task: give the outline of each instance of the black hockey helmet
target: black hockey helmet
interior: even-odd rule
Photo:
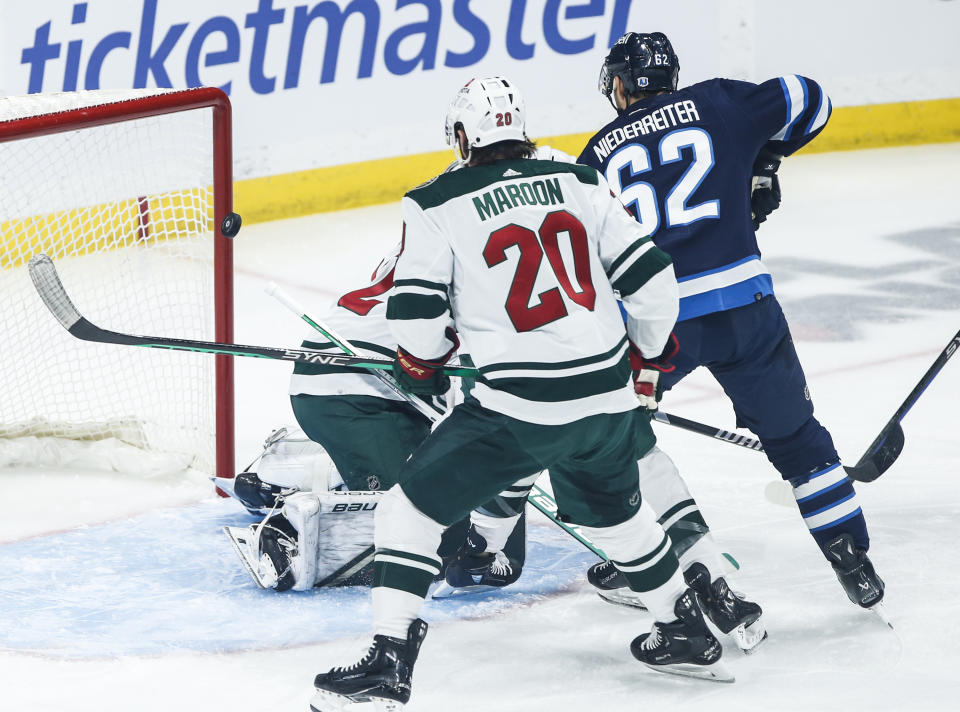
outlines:
[[[679,61],[668,38],[662,32],[646,33],[627,32],[611,48],[602,66],[598,83],[599,89],[611,102],[616,108],[613,96],[613,81],[615,76],[620,78],[628,95],[636,95],[645,92],[664,91],[673,91],[677,87],[679,68]]]

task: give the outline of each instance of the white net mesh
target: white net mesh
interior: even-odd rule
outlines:
[[[46,437],[96,441],[114,438],[148,451],[169,454],[167,469],[195,468],[212,473],[215,454],[215,393],[214,358],[204,355],[83,342],[72,337],[48,313],[30,283],[25,263],[40,251],[54,259],[65,287],[80,311],[93,323],[108,329],[139,334],[200,339],[214,339],[213,196],[212,111],[205,108],[0,143],[0,371],[0,466],[31,458],[21,445],[10,447],[9,439]],[[0,121],[127,98],[88,92],[41,97],[0,98]]]

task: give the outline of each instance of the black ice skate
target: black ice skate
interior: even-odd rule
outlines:
[[[372,702],[377,712],[397,712],[410,700],[412,671],[428,626],[422,619],[415,619],[409,627],[406,640],[376,634],[373,643],[364,657],[356,663],[347,667],[338,667],[316,676],[314,682],[317,692],[310,704],[312,712],[341,712],[347,704]]]
[[[447,564],[444,576],[445,580],[432,592],[431,597],[435,599],[447,598],[459,595],[486,591],[507,586],[515,582],[521,574],[521,567],[502,552],[490,553],[484,551],[487,545],[486,540],[471,526],[465,542],[454,559]]]
[[[639,636],[632,641],[630,648],[634,657],[652,669],[657,671],[720,682],[733,682],[734,678],[721,661],[722,647],[719,641],[709,630],[692,589],[688,589],[675,603],[674,612],[678,619],[668,623],[655,622],[650,633]]]
[[[881,606],[885,588],[883,580],[879,577],[865,551],[856,547],[851,534],[841,534],[826,543],[824,549],[836,575],[851,602],[859,606],[876,613],[887,625],[892,626]]]
[[[602,561],[590,567],[587,573],[588,582],[597,589],[597,593],[602,599],[615,604],[624,605],[642,609],[647,609],[637,594],[631,590],[625,577],[615,566],[611,561]]]
[[[694,563],[683,572],[686,583],[694,590],[701,608],[708,618],[722,633],[731,635],[740,649],[747,653],[752,653],[768,636],[761,618],[762,612],[761,607],[733,591],[722,576],[711,582],[708,569],[702,563]]]

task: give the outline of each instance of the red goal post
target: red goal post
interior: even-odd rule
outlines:
[[[173,259],[173,266],[162,268],[157,279],[159,291],[166,287],[167,274],[179,274],[183,265],[208,259],[172,255],[178,239],[199,254],[193,243],[206,242],[212,234],[212,303],[202,308],[211,310],[215,341],[233,342],[233,256],[231,239],[223,235],[220,225],[233,208],[231,105],[227,96],[215,87],[179,91],[131,92],[86,92],[0,100],[0,150],[16,142],[15,160],[0,154],[8,174],[40,172],[35,163],[49,162],[48,172],[57,179],[49,191],[56,196],[50,209],[37,203],[18,213],[20,204],[5,207],[0,201],[0,279],[22,270],[33,251],[49,251],[54,242],[72,240],[74,231],[95,235],[83,245],[70,243],[60,251],[67,260],[86,261],[75,279],[88,283],[113,280],[116,253],[126,253],[121,262],[136,272],[131,310],[137,309],[142,288],[145,301],[152,299],[142,278],[153,259]],[[233,364],[231,356],[219,355],[215,357],[214,409],[215,455],[211,464],[219,476],[234,476],[234,421]],[[190,157],[190,164],[208,163],[212,178],[212,200],[208,199],[209,185],[177,184],[178,165],[189,161],[176,157],[182,143],[195,142],[194,154],[209,149],[209,160]],[[164,128],[166,117],[210,110],[209,135],[190,127],[189,138],[177,123]],[[120,158],[113,164],[88,168],[90,183],[105,177],[104,186],[85,192],[88,175],[80,172],[79,179],[63,179],[62,172],[86,167],[116,149]],[[15,326],[26,333],[37,332],[37,352],[42,351],[42,341],[55,325],[40,322]],[[190,313],[192,308],[178,303],[172,307],[162,306],[157,311],[180,310],[186,320],[208,321],[209,316]],[[60,182],[79,183],[78,197],[56,202],[64,192]],[[166,161],[155,177],[162,185],[147,188],[151,179],[143,165]],[[26,191],[21,203],[30,203],[48,187],[42,182]],[[43,137],[62,136],[46,154],[41,147]],[[21,413],[0,411],[0,423],[16,421]],[[81,374],[90,363],[53,368]],[[4,120],[4,101],[25,105],[6,109],[15,116]],[[108,127],[122,124],[127,128],[112,138]],[[151,400],[145,399],[144,418],[152,414]],[[122,172],[144,171],[125,182]],[[15,428],[4,435],[30,434]],[[90,150],[66,148],[91,143]],[[70,437],[68,427],[53,435]],[[129,189],[137,195],[112,194]],[[211,358],[181,354],[180,358]],[[108,291],[105,303],[115,299]],[[188,276],[188,285],[199,280]],[[96,138],[84,138],[92,130]],[[7,386],[0,375],[0,387]],[[30,391],[23,402],[30,403]]]

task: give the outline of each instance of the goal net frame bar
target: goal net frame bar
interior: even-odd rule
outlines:
[[[0,142],[32,138],[185,111],[212,109],[213,210],[214,256],[214,316],[216,341],[233,342],[233,241],[221,232],[222,221],[233,209],[232,109],[228,96],[218,88],[202,87],[194,89],[173,91],[0,122]],[[229,478],[235,476],[234,461],[235,438],[234,415],[234,364],[231,356],[218,354],[215,358],[215,426],[216,440],[215,469],[218,476]]]

